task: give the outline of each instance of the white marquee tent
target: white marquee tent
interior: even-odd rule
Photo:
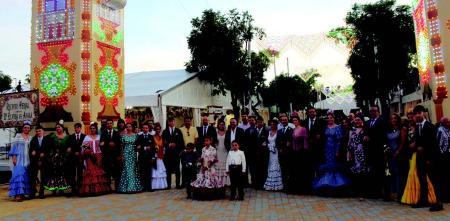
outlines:
[[[198,123],[200,113],[200,109],[204,109],[210,106],[220,107],[223,109],[231,109],[231,101],[230,96],[211,96],[211,86],[199,80],[197,73],[189,73],[184,70],[169,70],[167,71],[153,71],[133,73],[125,75],[125,104],[127,108],[134,107],[150,107],[153,113],[155,121],[165,122],[167,114],[167,107],[171,106],[192,108],[194,111],[194,123]]]

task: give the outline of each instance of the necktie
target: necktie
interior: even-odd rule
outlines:
[[[422,136],[422,128],[423,130],[422,126],[423,128],[422,123],[420,123],[418,124],[419,128],[418,126],[419,130],[419,135]]]
[[[370,127],[374,127],[373,126],[375,122],[375,119],[372,119],[370,125]]]
[[[170,134],[172,137],[173,132],[173,128],[170,128]]]
[[[108,133],[110,133],[110,138],[114,137],[113,136],[112,130]]]
[[[41,147],[42,143],[42,138],[38,138],[39,147]]]
[[[285,127],[283,133],[284,135],[286,133],[287,127]]]
[[[79,142],[80,136],[79,138],[79,134],[76,134],[76,141]]]
[[[207,130],[207,126],[204,126],[203,133],[204,137],[206,134]]]

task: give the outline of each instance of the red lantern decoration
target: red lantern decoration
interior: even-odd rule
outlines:
[[[81,98],[82,102],[89,102],[90,100],[90,95],[86,94],[82,95]]]
[[[90,120],[90,113],[88,112],[82,112],[82,114],[81,118],[83,122],[89,122]]]
[[[88,51],[83,51],[81,54],[81,58],[86,60],[89,59],[90,59],[90,52]]]
[[[84,72],[81,76],[81,79],[84,81],[89,81],[90,79],[90,74],[88,72]]]
[[[441,43],[441,39],[440,35],[436,34],[432,36],[431,41],[431,45],[434,47],[439,47]]]
[[[432,20],[436,19],[438,15],[438,11],[436,7],[433,7],[429,9],[427,13],[428,18],[431,20]]]
[[[438,98],[447,98],[448,96],[448,92],[446,86],[441,86],[437,87],[437,89],[436,94]]]
[[[82,13],[82,19],[86,21],[90,20],[91,16],[90,13],[85,11],[85,12]]]
[[[83,42],[87,42],[91,40],[91,38],[90,31],[88,30],[82,30],[82,40]]]
[[[434,65],[434,70],[435,74],[439,74],[444,73],[445,69],[445,68],[443,63],[438,63]]]

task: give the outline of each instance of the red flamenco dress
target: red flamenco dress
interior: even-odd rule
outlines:
[[[83,142],[83,147],[82,154],[84,161],[85,171],[84,169],[83,176],[81,186],[79,192],[80,196],[96,196],[105,194],[111,192],[111,187],[110,182],[107,178],[104,171],[101,166],[102,156],[99,145],[99,136],[94,137],[86,136]]]

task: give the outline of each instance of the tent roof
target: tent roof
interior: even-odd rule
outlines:
[[[348,111],[352,109],[356,109],[358,108],[355,100],[355,95],[352,93],[348,93],[344,94],[340,94],[315,103],[313,107],[321,109],[342,110],[346,110]]]
[[[180,70],[152,71],[141,72],[135,73],[125,74],[125,100],[126,106],[158,106],[158,95],[166,93],[187,81],[188,81],[197,76],[197,73],[190,73],[182,69]]]

